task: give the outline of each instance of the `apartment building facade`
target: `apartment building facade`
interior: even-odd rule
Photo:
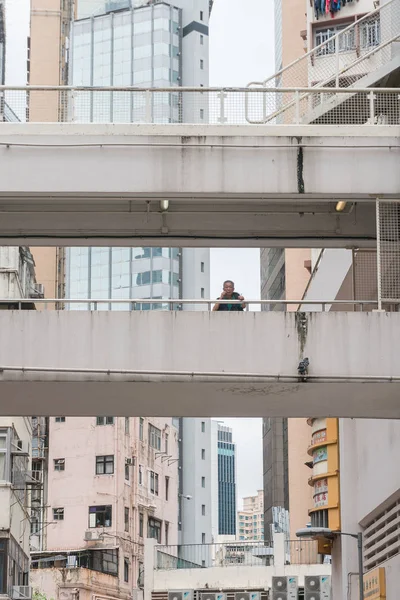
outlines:
[[[47,533],[45,550],[32,553],[32,586],[49,597],[60,598],[71,592],[60,585],[58,569],[70,569],[76,587],[85,595],[86,569],[96,572],[97,589],[107,585],[108,596],[115,598],[130,598],[133,590],[141,588],[144,539],[150,537],[160,543],[177,545],[178,487],[178,431],[170,419],[123,418],[119,417],[68,418],[61,416],[50,418],[48,463],[49,467],[47,498]]]
[[[257,495],[247,497],[243,498],[243,509],[237,513],[238,540],[242,541],[246,540],[251,541],[259,541],[264,540],[264,490],[258,490]]]

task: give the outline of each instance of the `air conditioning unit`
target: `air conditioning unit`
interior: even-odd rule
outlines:
[[[86,541],[98,541],[102,539],[102,535],[100,532],[93,530],[87,530],[86,532],[85,530],[84,539]]]
[[[298,577],[286,577],[272,576],[272,589],[271,600],[298,600]]]
[[[201,600],[226,600],[226,594],[221,592],[218,592],[214,593],[202,593],[200,594],[201,598]]]
[[[168,600],[193,600],[193,590],[177,590],[173,591],[169,591],[168,594]]]
[[[29,586],[13,586],[12,591],[12,600],[31,600],[32,596],[32,588]]]
[[[261,592],[236,592],[235,595],[235,600],[261,600]]]
[[[331,580],[330,576],[305,576],[304,595],[304,600],[331,600]]]

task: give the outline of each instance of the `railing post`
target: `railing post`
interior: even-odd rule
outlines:
[[[226,94],[223,89],[219,92],[220,106],[220,110],[219,123],[224,124],[227,120],[225,116],[225,100]]]
[[[377,249],[377,291],[378,307],[378,311],[382,311],[382,298],[381,275],[381,243],[380,220],[380,203],[378,199],[376,201],[376,227]]]
[[[295,94],[295,124],[300,124],[300,95],[299,91],[296,91]]]
[[[335,39],[335,63],[336,75],[335,80],[336,88],[339,88],[339,66],[340,68],[339,59],[339,37]]]
[[[370,125],[372,125],[374,124],[375,114],[375,107],[374,103],[375,99],[375,96],[373,91],[372,90],[369,94],[369,103],[370,121]]]
[[[147,123],[151,123],[152,121],[152,108],[151,104],[152,100],[151,92],[148,88],[145,93],[145,122]]]

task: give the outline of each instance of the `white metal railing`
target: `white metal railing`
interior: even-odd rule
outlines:
[[[44,304],[45,308],[54,307],[61,310],[66,306],[72,308],[90,310],[111,310],[115,305],[123,306],[127,311],[156,309],[173,310],[180,309],[186,306],[205,306],[210,310],[216,303],[223,304],[246,304],[246,309],[254,305],[269,308],[274,311],[278,307],[285,309],[296,307],[300,310],[302,305],[313,306],[315,310],[328,311],[333,307],[342,308],[351,307],[355,310],[363,310],[366,306],[370,311],[372,306],[378,308],[378,300],[324,300],[296,300],[274,299],[264,300],[260,299],[240,300],[192,299],[177,299],[127,298],[88,298],[84,299],[68,298],[0,298],[0,305],[7,305],[17,310],[23,310],[26,305],[30,306]],[[386,305],[400,306],[400,299],[398,300],[387,300]]]
[[[302,56],[263,81],[253,81],[247,86],[276,87],[297,87],[307,84],[309,88],[335,87],[348,88],[359,88],[372,85],[379,79],[379,69],[399,57],[397,45],[400,40],[400,0],[389,0],[375,9],[334,34],[334,24],[323,21],[312,33],[316,41],[322,37],[326,38],[323,42],[314,46],[314,39],[309,41],[310,50]],[[275,114],[271,116],[265,110],[263,122],[267,122],[272,118],[280,118],[282,122],[289,123],[292,117],[293,101],[282,95]],[[311,95],[307,94],[301,98],[304,108],[303,117],[310,112]],[[373,73],[378,73],[374,81]],[[325,35],[316,35],[325,31]]]
[[[400,125],[400,96],[398,88],[378,88],[294,87],[217,88],[185,87],[153,88],[149,89],[130,87],[104,87],[34,86],[20,87],[0,86],[0,104],[5,101],[22,123],[126,124],[156,124],[165,125],[188,124],[207,127],[212,125],[285,124],[302,124],[312,122],[328,125],[349,124],[377,124]],[[3,127],[15,126],[17,124],[3,123]],[[282,109],[285,109],[285,120],[281,119]]]

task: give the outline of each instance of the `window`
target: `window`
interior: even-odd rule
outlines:
[[[202,487],[205,488],[205,477],[202,477],[201,480]]]
[[[360,28],[360,34],[361,48],[366,49],[380,45],[380,22],[378,18],[372,21],[364,22]]]
[[[205,423],[203,420],[201,423],[201,430],[203,434],[205,431]]]
[[[165,477],[165,500],[168,501],[169,499],[169,477]]]
[[[151,517],[148,520],[148,538],[156,539],[158,543],[161,543],[161,521],[158,520]]]
[[[129,563],[128,559],[125,558],[124,561],[124,581],[128,583],[129,581]]]
[[[63,458],[59,458],[61,459],[54,459],[54,470],[57,471],[64,471],[65,469],[65,459]]]
[[[113,474],[114,472],[114,455],[107,455],[103,456],[96,456],[96,475]]]
[[[124,520],[125,532],[129,532],[129,509],[130,508],[126,507],[124,509]]]
[[[141,465],[139,465],[139,475],[138,479],[139,485],[143,485],[143,466]]]
[[[167,433],[165,433],[165,453],[168,454],[168,447],[169,441],[169,437]]]
[[[169,546],[169,523],[167,522],[165,522],[165,545]]]
[[[130,426],[129,417],[125,417],[125,434],[129,434]]]
[[[202,509],[202,516],[205,516],[205,506],[203,503],[202,507],[201,511]]]
[[[8,545],[6,539],[0,539],[0,594],[7,594],[7,565]]]
[[[200,45],[204,45],[204,37],[201,33],[200,36]]]
[[[144,532],[144,517],[143,513],[139,513],[139,536],[143,538]]]
[[[59,521],[64,520],[64,508],[54,508],[53,511],[53,520],[55,521]]]
[[[129,459],[125,459],[125,480],[129,481],[130,477],[130,464],[128,460]]]
[[[204,15],[203,11],[200,11],[200,21],[203,21]]]
[[[89,528],[102,527],[111,527],[112,523],[112,505],[106,505],[108,506],[102,505],[104,506],[93,506],[89,507]]]
[[[157,428],[150,424],[149,425],[149,445],[153,448],[157,450],[161,450],[161,430]]]
[[[202,533],[202,544],[205,544],[206,542],[206,534],[204,533]]]
[[[151,493],[158,496],[159,492],[159,475],[153,471],[150,471],[149,475],[150,483],[150,493]]]
[[[204,117],[204,109],[200,109],[200,119],[202,119],[203,121]]]
[[[205,449],[202,449],[201,452],[201,459],[204,460],[205,460]]]
[[[143,441],[144,437],[144,418],[140,418],[139,427],[139,437],[140,441]]]
[[[205,271],[205,263],[203,262],[201,262],[201,272],[204,273]]]
[[[114,417],[97,417],[96,420],[96,424],[97,426],[108,425],[113,425],[114,423]]]
[[[202,59],[200,59],[200,69],[203,70],[204,68],[204,60]]]
[[[58,423],[64,423],[66,420],[65,416],[61,417],[55,417],[55,422]]]

